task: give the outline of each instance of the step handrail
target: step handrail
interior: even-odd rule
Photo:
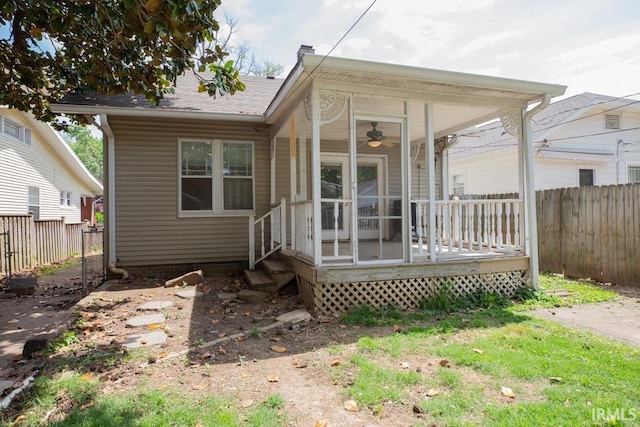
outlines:
[[[256,265],[274,252],[286,247],[286,199],[282,198],[279,205],[276,206],[256,220],[254,215],[249,216],[249,269],[254,271]],[[260,226],[260,256],[256,259],[256,239],[255,232],[257,224]],[[269,222],[269,239],[268,246],[265,237],[265,224],[268,218]]]

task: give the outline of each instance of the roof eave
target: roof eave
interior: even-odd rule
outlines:
[[[156,117],[186,119],[201,119],[231,121],[239,121],[255,123],[265,123],[265,118],[264,114],[220,113],[214,112],[192,111],[165,110],[157,109],[141,109],[122,107],[114,107],[94,105],[66,104],[52,104],[51,109],[53,112],[61,114],[83,114],[98,115],[102,114],[141,117]]]
[[[325,57],[321,55],[304,55],[302,59],[304,68],[320,68],[331,69],[361,74],[371,74],[373,69],[378,74],[401,79],[414,79],[423,80],[435,83],[460,86],[469,86],[488,89],[526,93],[533,95],[533,99],[547,93],[553,96],[559,96],[564,94],[567,87],[562,85],[521,80],[490,76],[432,69],[418,67],[334,57]]]

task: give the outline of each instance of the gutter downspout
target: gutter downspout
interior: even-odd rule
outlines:
[[[531,287],[536,290],[540,289],[538,284],[539,276],[538,241],[537,237],[536,206],[535,186],[534,181],[532,135],[530,119],[536,114],[547,107],[550,103],[551,95],[546,93],[539,104],[532,109],[523,113],[522,128],[521,130],[523,139],[525,167],[525,200],[526,224],[528,231],[526,235],[529,240],[528,248],[529,252],[530,264],[529,278]]]
[[[111,128],[106,114],[100,114],[100,126],[106,137],[107,145],[107,161],[108,165],[107,172],[107,197],[108,203],[107,212],[108,250],[108,258],[107,265],[108,271],[114,274],[120,275],[122,280],[129,278],[128,272],[122,268],[116,267],[115,228],[115,138]]]

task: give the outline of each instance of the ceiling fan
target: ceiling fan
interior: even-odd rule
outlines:
[[[383,145],[388,148],[392,148],[394,144],[400,141],[392,141],[385,136],[384,136],[383,132],[377,129],[378,122],[371,122],[372,129],[365,134],[367,138],[361,146],[365,145],[365,144],[373,148],[377,148]]]

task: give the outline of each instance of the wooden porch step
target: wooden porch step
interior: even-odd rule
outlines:
[[[274,280],[276,284],[276,288],[278,289],[285,285],[290,281],[295,278],[295,274],[291,268],[286,264],[281,261],[272,259],[267,259],[262,262],[263,268],[267,275],[268,275]]]
[[[276,282],[264,272],[260,270],[244,270],[245,277],[246,277],[249,284],[250,288],[259,290],[268,289],[275,287]]]

